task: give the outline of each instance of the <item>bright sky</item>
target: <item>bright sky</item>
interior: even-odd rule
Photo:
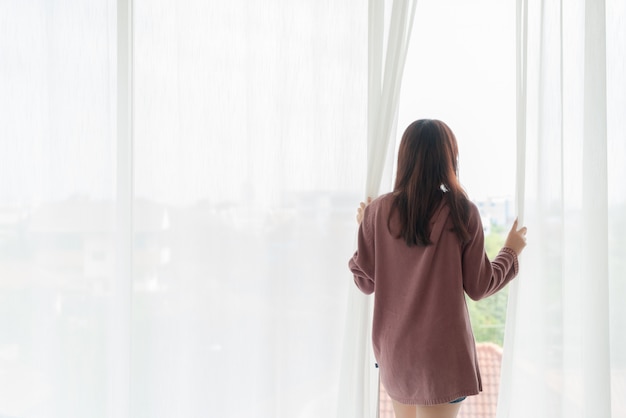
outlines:
[[[398,139],[409,123],[416,119],[427,118],[440,119],[447,123],[455,133],[460,147],[460,173],[461,181],[471,198],[514,195],[515,179],[515,18],[514,1],[488,0],[477,0],[469,2],[464,0],[419,0],[417,6],[409,53],[405,68],[398,126]]]

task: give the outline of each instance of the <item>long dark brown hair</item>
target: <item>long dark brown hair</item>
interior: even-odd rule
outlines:
[[[456,139],[450,128],[444,123],[438,120],[421,119],[411,123],[404,132],[399,149],[396,179],[394,189],[394,197],[388,221],[389,231],[393,215],[397,213],[400,227],[398,238],[403,238],[408,246],[430,246],[430,222],[435,210],[443,199],[447,200],[455,232],[463,244],[470,238],[467,228],[469,213],[468,199],[458,180],[458,148]]]

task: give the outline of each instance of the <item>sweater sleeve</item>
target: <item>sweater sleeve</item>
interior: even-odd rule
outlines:
[[[472,204],[469,225],[469,230],[471,237],[469,242],[465,244],[462,254],[463,284],[465,291],[472,300],[480,300],[496,293],[508,284],[517,274],[519,269],[517,256],[514,251],[506,247],[502,248],[493,261],[489,260],[484,248],[484,236],[482,224],[477,208]]]
[[[372,215],[369,205],[365,209],[363,219],[358,231],[358,238],[357,249],[353,256],[349,261],[349,267],[354,276],[354,281],[357,287],[365,294],[372,294],[375,289],[374,271],[375,253],[374,236]]]

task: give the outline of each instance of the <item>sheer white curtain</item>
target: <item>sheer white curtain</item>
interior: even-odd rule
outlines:
[[[519,117],[520,208],[529,230],[529,244],[521,260],[521,274],[509,298],[511,302],[507,323],[499,417],[626,417],[623,395],[626,391],[626,327],[626,266],[624,255],[626,240],[626,169],[626,30],[623,24],[626,18],[626,3],[622,1],[520,1],[518,5]]]
[[[0,348],[0,415],[15,417],[318,417],[335,415],[349,280],[346,261],[353,250],[355,204],[361,199],[365,174],[368,102],[368,5],[360,1],[323,2],[263,1],[115,1],[44,0],[0,2]]]
[[[2,1],[0,5],[0,416],[21,417],[82,417],[105,416],[109,411],[109,367],[116,362],[110,355],[115,339],[111,334],[114,305],[110,296],[114,287],[116,216],[116,145],[114,141],[115,101],[115,4],[107,0],[67,1]]]
[[[368,115],[367,138],[367,174],[364,201],[367,196],[374,198],[380,194],[390,191],[401,84],[417,0],[370,0],[368,18]],[[338,417],[378,417],[378,404],[379,388],[378,375],[374,368],[375,360],[371,346],[371,327],[373,299],[360,293],[353,284],[352,280],[348,280],[347,314],[344,335],[344,341],[339,393]]]
[[[367,100],[367,5],[359,1],[331,2],[277,0],[258,2],[244,0],[223,2],[135,0],[133,21],[134,139],[134,268],[131,417],[211,416],[298,417],[330,416],[335,412],[346,295],[346,265],[354,229],[354,211],[364,177]]]

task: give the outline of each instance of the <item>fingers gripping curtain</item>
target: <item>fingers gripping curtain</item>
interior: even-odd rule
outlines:
[[[375,197],[385,191],[382,183],[385,174],[389,179],[393,163],[394,138],[396,130],[399,96],[403,70],[408,47],[417,0],[369,0],[368,42],[368,119],[366,196]],[[378,413],[378,380],[374,371],[375,360],[371,348],[371,316],[373,305],[372,298],[363,296],[350,282],[351,289],[348,293],[348,309],[344,339],[344,347],[339,394],[338,417],[375,417]],[[385,12],[390,8],[390,17],[386,23]],[[385,39],[387,41],[385,50],[383,47]]]
[[[517,9],[518,75],[518,210],[529,230],[529,244],[522,258],[520,276],[510,293],[498,414],[498,418],[536,417],[626,417],[626,410],[620,398],[626,387],[626,341],[623,331],[626,321],[626,309],[622,301],[626,293],[626,264],[623,260],[626,228],[626,190],[623,185],[626,145],[625,141],[626,83],[624,79],[626,35],[622,22],[626,16],[625,2],[584,0],[555,2],[519,0]]]

